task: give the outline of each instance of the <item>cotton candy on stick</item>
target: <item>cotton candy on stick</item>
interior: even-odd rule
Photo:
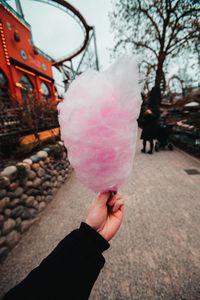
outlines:
[[[95,192],[116,191],[123,185],[129,176],[131,171],[135,150],[137,134],[137,120],[140,110],[141,103],[140,90],[138,82],[137,59],[133,56],[125,55],[118,59],[106,72],[99,72],[94,70],[90,70],[84,73],[74,80],[70,86],[64,97],[64,101],[59,104],[59,120],[61,132],[61,136],[68,151],[68,158],[75,171],[78,178],[83,184]]]

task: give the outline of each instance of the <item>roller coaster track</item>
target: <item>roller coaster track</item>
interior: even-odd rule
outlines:
[[[31,0],[33,1],[50,5],[66,13],[74,19],[78,24],[81,28],[83,32],[83,40],[79,47],[69,54],[68,55],[58,59],[53,59],[53,58],[49,56],[52,62],[52,65],[56,67],[58,69],[67,67],[63,63],[69,61],[72,63],[72,59],[77,56],[82,52],[87,49],[88,46],[92,38],[94,39],[94,43],[96,60],[96,65],[97,69],[99,68],[98,63],[97,50],[96,43],[95,28],[91,26],[88,25],[85,19],[77,9],[68,2],[65,0]],[[10,5],[9,7],[12,11],[16,13],[18,17],[23,19],[23,22],[25,22],[22,6],[20,2],[20,0],[15,0],[17,11],[15,11]],[[3,4],[4,6],[8,0],[7,0],[0,0]],[[39,50],[42,52],[44,51]],[[92,32],[91,34],[89,33]]]
[[[94,45],[95,63],[96,70],[99,70],[99,66],[97,50],[95,30],[95,27],[89,26],[85,19],[77,9],[71,5],[68,1],[64,0],[29,0],[35,2],[47,4],[52,6],[66,13],[76,21],[82,30],[83,34],[83,39],[79,47],[72,52],[65,56],[58,59],[54,59],[45,53],[34,45],[34,46],[38,51],[40,53],[46,57],[51,60],[53,66],[61,72],[63,77],[63,82],[65,82],[65,90],[66,90],[71,80],[75,79],[76,76],[80,74],[80,70],[85,56],[87,54],[88,48],[93,38]],[[15,0],[16,10],[12,8],[8,3],[7,5],[8,0],[0,0],[0,4],[1,3],[9,8],[12,12],[16,14],[18,18],[28,26],[31,27],[26,21],[24,17],[22,6],[20,0]],[[75,71],[72,59],[80,54],[82,54],[82,56]],[[64,63],[70,62],[70,66]]]
[[[65,61],[69,61],[73,58],[80,54],[83,50],[85,50],[89,41],[89,32],[94,28],[90,26],[89,26],[84,18],[77,9],[76,9],[69,3],[64,0],[33,0],[33,1],[45,3],[49,5],[53,6],[63,11],[75,19],[76,21],[81,27],[83,31],[84,35],[84,39],[80,46],[72,53],[71,53],[65,57],[62,58],[53,62],[53,65],[56,66],[62,65]]]

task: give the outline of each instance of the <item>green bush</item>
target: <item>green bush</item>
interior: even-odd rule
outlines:
[[[62,150],[60,146],[59,145],[56,145],[48,147],[50,148],[49,155],[55,158],[56,159],[61,159],[62,157]]]

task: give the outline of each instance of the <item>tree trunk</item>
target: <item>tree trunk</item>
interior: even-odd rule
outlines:
[[[164,61],[166,57],[166,56],[164,52],[160,52],[158,59],[158,63],[156,73],[155,82],[154,86],[157,88],[160,88],[161,91],[162,87],[161,89],[161,83],[163,79],[163,67]]]
[[[149,102],[149,106],[157,117],[159,118],[160,113],[160,109],[161,95],[161,90],[163,90],[164,86],[162,88],[162,84],[166,85],[165,84],[164,75],[163,71],[163,67],[164,61],[166,57],[165,53],[161,50],[158,57],[158,65],[157,65],[155,81],[154,86],[151,91],[150,93]]]

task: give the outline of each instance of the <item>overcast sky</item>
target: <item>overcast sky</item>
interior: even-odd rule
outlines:
[[[21,0],[22,5],[26,20],[30,23],[32,27],[34,43],[48,54],[55,58],[59,58],[74,51],[80,45],[83,40],[83,34],[79,25],[70,16],[56,8],[49,5],[30,0]],[[90,26],[95,26],[96,30],[97,44],[99,59],[102,69],[105,69],[110,64],[109,53],[109,48],[112,49],[113,45],[113,41],[110,28],[108,13],[112,8],[110,0],[71,0],[70,3],[78,10],[79,10]],[[9,3],[14,5],[14,0],[10,0]]]
[[[21,2],[26,19],[32,27],[34,44],[54,58],[57,59],[65,57],[79,47],[83,41],[83,33],[81,28],[73,18],[64,12],[47,4],[32,0],[21,0]],[[110,55],[113,45],[113,37],[111,33],[110,24],[108,15],[112,8],[111,0],[70,0],[69,2],[82,14],[89,26],[95,26],[96,30],[97,46],[100,66],[103,71],[105,69],[111,64]],[[171,64],[168,75],[170,77],[178,71],[180,65],[175,60],[171,60]],[[54,71],[54,75],[57,81],[62,82],[61,74],[55,73],[59,71]],[[12,5],[14,5],[15,0],[6,0]],[[77,57],[80,61],[81,56]],[[189,70],[190,73],[194,72]]]

